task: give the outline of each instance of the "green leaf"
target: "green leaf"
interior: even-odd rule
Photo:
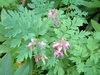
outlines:
[[[79,57],[70,57],[69,59],[73,62],[75,62],[77,64],[81,63],[81,58]]]
[[[73,39],[80,39],[84,38],[90,34],[90,32],[82,31],[78,32],[78,31],[73,35],[70,37]]]
[[[28,36],[29,39],[33,38],[35,35],[34,33],[29,33]]]
[[[8,7],[15,3],[17,0],[8,0],[10,1],[6,0],[0,0],[0,7]]]
[[[66,25],[61,25],[61,29],[64,34],[67,30],[67,29]]]
[[[92,25],[93,27],[96,31],[100,31],[100,24],[93,20],[91,20]]]
[[[49,69],[49,72],[45,75],[52,75],[54,71],[53,69]]]
[[[93,25],[92,27],[91,22],[89,22],[89,23],[85,30],[88,31],[94,30],[93,29]],[[98,21],[100,16],[100,13],[99,13],[95,15],[92,19],[96,21]],[[93,11],[93,10],[92,9],[92,11]],[[98,11],[97,10],[97,12],[98,12]]]
[[[15,39],[11,41],[11,47],[17,47],[15,46],[19,47],[21,42],[21,39]]]
[[[72,26],[82,26],[83,24],[83,19],[82,19],[79,17],[74,17],[74,19],[72,21]]]
[[[17,56],[17,62],[24,61],[22,60],[29,58],[27,57],[32,58],[32,50],[31,50],[28,48],[26,47],[25,49],[25,46],[23,47],[22,48],[18,53],[20,54]]]
[[[54,29],[54,31],[58,38],[61,38],[62,36],[62,34],[60,30],[58,29]]]
[[[55,75],[64,75],[64,71],[61,65],[59,64],[58,63],[55,67],[54,72]]]
[[[49,58],[47,65],[48,66],[50,67],[54,67],[58,62],[59,61],[55,58]]]
[[[95,8],[100,8],[100,1],[97,1],[97,0],[93,2],[84,1],[83,4],[88,7]]]
[[[35,69],[35,65],[33,59],[34,58],[28,58],[26,62],[29,66],[29,75],[32,75],[33,73],[33,69]]]
[[[62,0],[48,0],[52,2],[54,1],[54,5],[53,3],[54,7],[55,8],[60,4]]]
[[[15,29],[10,29],[8,33],[7,31],[7,35],[6,33],[5,37],[14,37],[20,33],[21,33],[21,29],[17,28],[13,28]]]
[[[100,53],[99,52],[97,53],[91,54],[90,58],[92,62],[93,60],[96,65],[99,61],[100,57],[100,55],[99,57]],[[99,48],[99,50],[100,50],[100,49]]]
[[[67,75],[79,75],[78,71],[76,70],[76,66],[71,66],[73,67],[69,67],[67,70]]]
[[[23,65],[17,69],[14,73],[14,75],[29,75],[29,65],[27,64],[25,64]]]
[[[99,48],[98,40],[95,40],[91,38],[90,37],[87,41],[87,47],[91,52],[92,54],[94,51],[94,50]]]
[[[13,67],[12,58],[10,54],[6,54],[2,59],[0,62],[0,74],[3,75],[13,75],[13,69],[14,71]]]
[[[1,42],[8,39],[9,38],[3,37],[1,34],[0,36],[0,40]]]
[[[39,35],[44,35],[47,31],[48,27],[46,26],[42,26],[38,29],[39,31]]]
[[[77,69],[79,73],[84,71],[84,63],[81,63],[76,65],[77,67]]]
[[[54,3],[53,2],[49,2],[48,0],[32,0],[33,3],[29,4],[28,5],[30,8],[34,8],[34,12],[35,14],[39,14],[39,15],[47,15],[47,12],[48,10],[53,8],[53,5]],[[44,3],[44,2],[46,2]],[[45,4],[45,3],[47,3]]]
[[[95,32],[93,33],[94,39],[100,40],[100,32]]]
[[[87,68],[83,69],[85,70],[85,75],[94,75],[92,69],[93,68]]]
[[[1,39],[4,39],[1,37],[4,37],[4,38],[5,39],[4,35],[5,37],[5,34],[9,31],[7,30],[6,30],[4,26],[3,27],[2,22],[0,22],[0,35]]]
[[[60,66],[58,70],[58,75],[64,75],[64,71]]]
[[[1,19],[3,22],[6,18],[7,13],[5,9],[2,9],[1,14]]]
[[[0,53],[5,53],[10,51],[12,49],[10,47],[2,44],[1,46],[0,44]]]

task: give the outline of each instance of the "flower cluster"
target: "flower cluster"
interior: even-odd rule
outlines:
[[[52,18],[53,20],[57,19],[57,15],[58,16],[56,11],[53,9],[54,10],[49,10],[48,14],[48,18]]]
[[[42,48],[40,49],[44,49],[44,46],[47,45],[47,44],[42,41],[43,42],[38,42],[38,40],[36,39],[31,39],[31,42],[26,46],[30,48],[31,48],[37,45],[40,47]]]
[[[48,45],[42,41],[43,42],[40,42],[36,39],[31,39],[31,42],[26,46],[32,49],[33,50],[37,49],[36,48],[36,44],[37,45],[39,46],[41,50],[45,48],[45,45]],[[42,53],[38,53],[34,55],[33,55],[36,63],[40,60],[42,60],[45,65],[45,59],[48,59],[45,54],[44,56]]]
[[[58,17],[57,12],[55,9],[51,9],[53,10],[49,10],[48,13],[48,18],[52,18],[52,21],[53,19],[57,28],[59,24],[59,22],[57,18]]]
[[[45,56],[47,55],[42,55],[40,56],[42,57],[38,57],[41,55],[33,55],[35,57],[35,61],[37,64],[39,60],[42,60],[43,64],[45,64],[45,59],[49,59]]]
[[[54,42],[53,46],[54,54],[55,57],[61,57],[59,56],[64,57],[64,54],[68,55],[66,54],[66,50],[68,50],[70,46],[70,45],[67,40],[62,37],[62,39],[57,41],[58,42]]]
[[[57,41],[58,42],[54,42],[53,47],[52,45],[54,52],[54,56],[58,58],[59,57],[64,57],[64,54],[67,55],[66,50],[68,50],[70,47],[70,45],[67,40],[62,37],[62,39]],[[45,45],[48,45],[42,41],[43,42],[40,42],[36,39],[31,39],[31,42],[26,46],[33,49],[37,49],[33,47],[36,47],[37,44],[41,49],[43,49],[45,48]],[[36,53],[33,55],[36,63],[38,63],[39,60],[43,60],[42,61],[45,65],[45,59],[49,59],[46,57],[47,56],[41,53]]]

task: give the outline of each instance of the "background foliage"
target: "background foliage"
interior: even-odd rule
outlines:
[[[2,7],[1,15],[0,28],[0,40],[1,44],[0,45],[0,54],[1,58],[0,63],[0,74],[5,75],[9,74],[10,75],[20,75],[18,74],[25,75],[45,75],[43,74],[50,75],[99,75],[100,73],[100,23],[99,25],[100,18],[100,6],[99,8],[100,1],[98,0],[86,0],[88,1],[80,0],[51,0],[36,0],[26,1],[24,6],[19,2],[21,1],[17,1],[19,4],[16,3],[16,0],[10,0],[9,3],[2,1],[7,1],[5,0],[1,0],[2,4],[0,7]],[[69,51],[68,49],[65,53],[65,57],[64,58],[60,57],[58,58],[54,57],[54,51],[52,47],[53,43],[56,42],[62,38],[63,36],[69,42],[70,46]],[[40,42],[42,41],[47,44],[42,50],[37,44],[34,46],[35,49],[26,46],[30,43],[31,39],[37,39],[39,43]],[[57,15],[56,19],[48,18],[48,12],[50,10],[54,10],[58,14]],[[10,6],[10,2],[12,5],[17,4],[18,5],[14,8],[16,9],[4,8]],[[39,59],[38,63],[35,62],[35,56],[33,55],[38,55]],[[58,26],[56,26],[56,22],[58,22]],[[44,55],[47,57],[42,57],[42,55]],[[69,56],[66,56],[66,52],[67,54]],[[95,9],[95,12],[91,12],[94,11]]]

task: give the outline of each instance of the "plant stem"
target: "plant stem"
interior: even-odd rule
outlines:
[[[22,0],[22,5],[25,6],[25,4],[26,0]]]

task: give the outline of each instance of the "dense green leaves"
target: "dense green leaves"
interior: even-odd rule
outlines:
[[[47,66],[52,67],[54,67],[59,61],[58,60],[54,58],[50,58],[47,63]]]
[[[22,49],[18,52],[19,54],[17,57],[17,62],[24,61],[22,60],[29,58],[27,57],[31,58],[32,56],[32,50],[31,50],[27,48],[22,47],[24,48]]]
[[[64,75],[64,71],[61,65],[62,64],[58,64],[55,66],[54,73],[56,75],[56,74],[59,75]]]
[[[9,74],[10,75],[21,75],[28,75],[28,74],[32,75],[32,72],[37,75],[39,74],[39,75],[46,72],[49,75],[53,74],[54,75],[79,75],[83,74],[88,75],[88,74],[93,75],[99,75],[100,73],[100,68],[97,66],[100,66],[99,61],[100,63],[100,24],[93,20],[90,21],[92,25],[95,30],[95,32],[85,31],[86,30],[79,28],[82,26],[87,23],[85,16],[87,15],[87,12],[81,10],[79,6],[77,5],[83,5],[83,0],[80,3],[80,0],[62,0],[58,1],[54,0],[31,0],[31,3],[28,4],[28,7],[24,7],[20,5],[19,5],[18,9],[14,11],[12,10],[8,10],[2,9],[1,13],[0,32],[0,42],[2,42],[0,46],[0,53],[12,53],[4,56],[0,61],[0,74],[6,73],[5,74],[5,75]],[[62,37],[66,39],[66,40],[69,44],[69,49],[66,50],[68,56],[67,57],[64,53],[64,57],[60,57],[56,58],[55,53],[57,50],[61,51],[60,48],[53,48],[53,44],[62,38]],[[19,67],[14,73],[11,55],[14,60],[14,63],[19,62],[23,62],[25,61],[27,63]],[[90,6],[95,7],[97,5],[93,6],[89,3]],[[63,39],[62,43],[66,41]],[[48,13],[50,17],[51,15],[51,18],[48,17]],[[7,69],[11,68],[10,71]],[[99,21],[99,16],[98,18],[96,17]],[[58,27],[57,24],[56,24],[58,21]],[[94,2],[91,3],[95,3],[95,0]],[[62,47],[62,46],[63,45],[59,46]],[[50,10],[49,12],[47,11]],[[52,18],[55,17],[54,19]],[[9,67],[4,67],[7,66]]]
[[[19,47],[21,42],[21,39],[15,39],[11,41],[11,47],[17,47],[15,46]]]
[[[0,59],[0,74],[5,75],[13,75],[14,69],[13,68],[13,64],[11,55],[9,53],[5,55],[2,59],[1,61]]]
[[[28,6],[33,9],[35,10],[33,10],[35,14],[42,15],[47,15],[47,11],[52,8],[53,8],[53,6],[54,2],[50,2],[50,4],[48,0],[30,0],[34,3],[28,4]]]

